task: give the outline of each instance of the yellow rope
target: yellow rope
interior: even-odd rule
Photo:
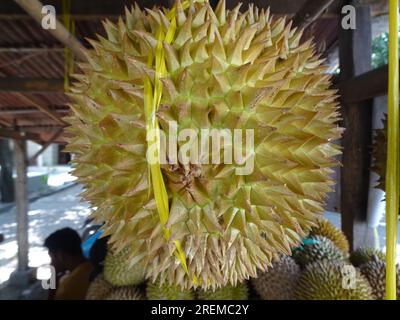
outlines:
[[[388,96],[388,140],[386,180],[386,262],[386,300],[396,300],[396,248],[399,203],[400,169],[400,136],[399,127],[400,123],[399,118],[399,68],[398,35],[399,30],[398,15],[398,0],[390,0],[389,5],[389,73]]]
[[[170,44],[174,38],[177,26],[175,14],[176,8],[176,4],[166,15],[170,22],[168,29],[165,33],[161,24],[157,34],[158,41],[155,52],[155,57],[150,53],[147,63],[148,67],[154,67],[155,72],[153,88],[150,77],[146,77],[144,81],[144,102],[146,118],[146,124],[147,132],[155,133],[148,137],[148,150],[155,150],[159,158],[160,144],[159,124],[156,116],[156,112],[159,107],[163,91],[163,86],[160,79],[168,75],[165,59],[164,50],[162,45],[163,41]],[[168,196],[165,184],[163,178],[159,161],[149,165],[150,176],[157,208],[165,239],[168,241],[170,236],[170,230],[166,226],[169,216],[169,211]],[[179,240],[175,240],[175,255],[188,276],[189,274],[186,259]],[[190,1],[184,1],[182,4],[183,9],[187,9],[190,5]],[[194,274],[192,281],[195,285],[199,284],[197,278]],[[197,0],[197,2],[202,2],[205,0]]]

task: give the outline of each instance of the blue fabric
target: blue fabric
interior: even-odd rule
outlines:
[[[104,231],[103,230],[99,230],[96,232],[91,236],[84,242],[82,244],[83,255],[87,258],[89,258],[89,256],[90,250],[95,242],[101,235]]]
[[[304,250],[304,246],[311,245],[319,243],[319,241],[315,239],[309,238],[303,238],[302,240],[302,244],[298,247],[294,248],[294,250],[298,250],[302,251]]]

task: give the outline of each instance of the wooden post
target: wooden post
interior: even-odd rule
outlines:
[[[0,161],[1,171],[0,180],[0,184],[1,202],[12,202],[15,200],[14,193],[14,183],[12,175],[12,155],[10,147],[9,140],[5,139],[0,139]]]
[[[28,270],[28,251],[29,247],[28,240],[28,207],[27,184],[27,163],[26,140],[20,139],[14,139],[14,157],[17,175],[15,186],[16,204],[17,233],[18,255],[18,271],[22,272]]]
[[[387,95],[388,89],[388,65],[385,65],[367,72],[357,76],[344,82],[338,83],[336,86],[343,100],[347,102],[355,102],[359,101]],[[400,74],[400,68],[399,71]]]
[[[341,202],[342,228],[349,240],[351,249],[374,244],[373,231],[367,227],[366,218],[368,199],[369,181],[372,120],[372,100],[351,103],[342,101],[342,109],[343,125],[346,129],[342,141],[343,151],[341,177]],[[369,6],[357,5],[356,1],[352,2],[356,9],[356,29],[345,30],[339,24],[339,50],[341,81],[345,81],[370,70],[372,50],[371,14]]]

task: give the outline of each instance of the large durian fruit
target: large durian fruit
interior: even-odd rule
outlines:
[[[347,257],[349,253],[349,244],[348,240],[342,231],[334,226],[328,219],[322,218],[317,220],[317,225],[311,229],[310,235],[317,235],[325,237],[332,241],[344,254]]]
[[[291,300],[295,299],[294,295],[294,291],[301,274],[300,266],[289,256],[282,256],[280,260],[276,262],[273,262],[272,267],[266,272],[262,273],[256,278],[250,279],[253,287],[260,297],[265,300]]]
[[[214,289],[204,290],[199,289],[197,295],[200,300],[248,300],[248,288],[246,283],[241,283],[235,286],[229,285],[213,290]]]
[[[110,283],[115,286],[133,286],[137,285],[141,283],[145,280],[145,271],[143,263],[131,264],[132,261],[129,255],[130,254],[129,250],[125,248],[119,252],[115,252],[111,250],[108,250],[104,261],[104,279]]]
[[[112,284],[105,280],[103,274],[99,274],[90,284],[86,295],[86,300],[104,300],[109,295],[113,288]]]
[[[343,252],[338,248],[335,245],[332,241],[325,237],[319,236],[313,236],[308,238],[306,243],[300,247],[294,250],[293,257],[296,262],[302,267],[304,267],[308,264],[316,261],[323,260],[336,261],[340,261],[345,259]]]
[[[113,288],[106,297],[105,301],[106,300],[144,300],[144,298],[142,294],[141,293],[140,289],[134,286],[124,286],[120,287],[113,287]]]
[[[373,260],[378,259],[384,261],[386,260],[386,255],[381,251],[377,249],[370,247],[364,247],[356,249],[352,252],[351,253],[349,258],[351,263],[356,267],[359,267],[364,264]]]
[[[296,298],[300,300],[369,300],[373,299],[372,290],[368,282],[360,272],[354,267],[354,274],[355,276],[353,286],[349,282],[349,286],[346,286],[347,280],[344,278],[346,274],[343,268],[346,264],[342,262],[324,260],[320,260],[307,265],[303,271],[295,291]]]
[[[366,277],[369,282],[372,289],[374,295],[376,299],[381,300],[386,300],[386,262],[382,260],[376,256],[360,266],[360,270],[362,274]],[[397,299],[400,299],[400,268],[398,264],[396,267],[396,285],[397,285],[396,289]]]
[[[205,288],[234,285],[267,269],[273,259],[281,253],[289,255],[292,247],[299,245],[323,210],[324,202],[334,183],[331,174],[340,150],[333,141],[340,138],[342,130],[336,125],[339,118],[336,91],[330,88],[331,82],[326,67],[316,54],[311,40],[300,44],[302,31],[291,26],[285,18],[273,19],[268,11],[249,5],[248,11],[240,12],[240,5],[231,10],[225,10],[225,1],[220,1],[215,13],[207,1],[192,2],[184,9],[181,2],[177,0],[175,14],[177,28],[172,44],[162,43],[165,54],[167,74],[162,80],[163,92],[156,117],[169,142],[169,121],[176,120],[178,133],[185,129],[254,129],[254,148],[249,148],[248,161],[254,160],[254,168],[249,175],[236,175],[242,164],[184,164],[162,165],[161,169],[169,199],[169,216],[166,226],[170,235],[167,241],[159,219],[146,157],[147,148],[144,101],[144,79],[154,80],[155,70],[147,65],[150,55],[154,56],[160,26],[165,32],[170,23],[164,10],[156,9],[142,11],[137,5],[115,24],[105,21],[106,36],[91,42],[94,49],[88,52],[88,63],[80,64],[83,71],[71,89],[72,115],[66,119],[70,136],[66,151],[74,154],[73,173],[86,188],[82,195],[95,209],[93,217],[101,223],[114,248],[127,247],[133,264],[142,263],[146,265],[147,277],[162,282],[175,283],[185,288],[195,286]],[[187,270],[174,253],[176,241],[180,243],[187,265]],[[173,157],[166,147],[168,160]]]
[[[148,283],[146,289],[146,295],[149,300],[195,300],[195,294],[193,290],[189,289],[182,289],[181,287],[174,285],[170,285],[165,283],[161,285],[158,281],[154,283]]]

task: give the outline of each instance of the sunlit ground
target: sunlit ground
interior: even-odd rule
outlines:
[[[28,166],[28,177],[39,176],[45,174],[47,175],[47,185],[50,187],[57,187],[61,186],[66,183],[76,180],[76,177],[72,176],[69,172],[71,171],[71,167],[66,165],[62,166],[58,166],[46,167],[42,167]],[[14,177],[16,177],[16,173],[14,171]]]
[[[30,204],[29,217],[29,242],[30,246],[29,255],[29,265],[32,267],[39,267],[37,274],[38,278],[42,279],[49,278],[50,270],[46,267],[50,261],[46,250],[43,246],[44,241],[47,236],[58,229],[66,227],[71,227],[81,233],[83,224],[89,213],[89,209],[87,203],[79,201],[80,186],[74,186],[47,197],[42,198]],[[4,236],[4,242],[0,244],[0,283],[6,281],[17,266],[17,250],[16,233],[15,208],[5,213],[0,213],[0,231]],[[57,183],[57,179],[53,177],[53,183]],[[66,177],[60,177],[61,180]]]

